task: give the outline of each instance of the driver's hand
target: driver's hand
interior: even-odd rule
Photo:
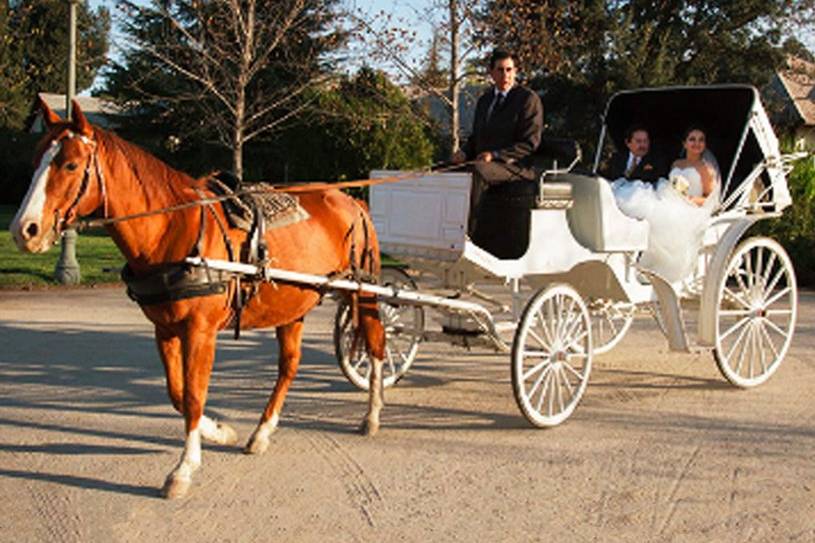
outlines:
[[[455,164],[459,164],[466,161],[466,155],[463,151],[459,150],[458,149],[451,157],[451,162]]]
[[[476,158],[476,160],[486,162],[490,162],[493,160],[493,156],[491,152],[487,151],[480,153]]]

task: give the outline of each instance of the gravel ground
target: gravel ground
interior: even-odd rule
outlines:
[[[787,357],[773,379],[755,390],[736,390],[721,377],[710,353],[673,354],[650,319],[639,319],[616,350],[596,358],[590,385],[577,412],[562,426],[549,430],[532,429],[519,413],[512,396],[508,356],[438,344],[423,344],[416,364],[398,386],[387,391],[382,431],[372,439],[354,433],[365,411],[366,395],[348,384],[334,362],[331,328],[334,306],[329,301],[308,316],[303,362],[270,449],[262,457],[243,456],[239,447],[205,446],[203,465],[187,498],[169,502],[158,497],[158,489],[180,455],[184,424],[170,407],[150,325],[118,287],[0,293],[0,541],[370,541],[384,537],[394,541],[815,541],[815,356],[815,293],[802,292],[797,334]],[[245,443],[269,395],[276,371],[276,343],[272,332],[248,332],[239,343],[222,334],[210,392],[208,412],[233,424]]]

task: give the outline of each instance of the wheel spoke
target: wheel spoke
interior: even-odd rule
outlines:
[[[542,338],[530,327],[528,334],[542,347],[551,351],[552,349],[551,345],[549,344]]]
[[[527,394],[530,400],[531,400],[537,390],[550,370],[551,366],[547,366],[549,367],[544,368]]]
[[[764,248],[760,246],[757,247],[756,256],[755,277],[758,278],[763,276],[763,258]]]
[[[553,343],[553,339],[551,335],[547,326],[547,322],[546,318],[542,312],[542,308],[538,308],[536,317],[533,319],[533,323],[537,323],[546,339],[545,342],[543,339],[539,339],[541,345],[545,347],[550,348]],[[529,332],[533,333],[532,326],[530,326]]]
[[[579,372],[569,364],[565,362],[564,361],[563,366],[563,367],[568,370],[581,382],[585,379],[585,376]]]
[[[742,310],[740,309],[738,310],[720,310],[719,313],[722,316],[741,316],[750,315],[752,311],[747,309]]]
[[[791,287],[787,286],[764,303],[764,308],[766,308],[774,303],[791,291]]]
[[[788,316],[792,314],[792,310],[790,309],[777,309],[773,310],[765,310],[765,315],[768,316]]]
[[[765,296],[769,293],[766,289],[768,284],[768,280],[774,267],[777,256],[777,254],[773,251],[767,264],[764,273],[762,277],[763,288],[765,289]],[[783,270],[783,264],[782,267]]]
[[[784,337],[785,342],[789,336],[789,334],[783,330],[772,321],[766,318],[765,317],[764,321],[770,328],[783,337]]]
[[[571,322],[567,331],[562,338],[564,342],[569,338],[573,336],[576,330],[582,323],[581,315],[578,313],[572,313],[569,315],[569,319]]]
[[[569,349],[577,343],[581,341],[588,336],[589,332],[584,330],[581,334],[571,340],[568,344],[564,345],[564,349],[568,350]]]
[[[732,333],[740,328],[750,321],[750,317],[745,317],[739,321],[722,334],[720,336],[720,340],[724,340],[727,337]]]
[[[569,297],[569,308],[563,311],[562,326],[562,334],[561,339],[564,340],[569,337],[574,326],[574,322],[579,322],[579,314],[574,313],[574,307],[576,303],[575,299]]]
[[[386,346],[385,351],[386,349],[386,356],[388,363],[389,367],[391,370],[392,374],[396,374],[397,372],[393,359],[392,353],[390,348]]]
[[[522,375],[522,379],[524,382],[530,378],[531,376],[540,371],[546,366],[551,364],[550,358],[549,360],[547,355],[547,359],[537,364],[531,368]]]
[[[563,382],[566,386],[569,391],[569,394],[570,398],[574,396],[574,389],[569,381],[569,380],[568,376],[562,366],[561,366],[558,371],[560,371],[562,375]]]
[[[749,345],[750,341],[750,337],[749,332],[751,331],[751,327],[749,326],[744,329],[747,333],[741,345],[738,361],[736,365],[733,369],[736,374],[739,374],[744,358],[745,353]]]
[[[754,277],[752,257],[749,251],[744,254],[744,259],[747,276],[747,283],[751,290],[754,285]]]
[[[746,333],[749,329],[749,326],[743,328],[739,335],[735,341],[732,345],[726,357],[727,360],[730,361],[733,354],[736,349],[742,342]],[[742,353],[743,351],[743,344],[742,346]]]
[[[761,332],[762,328],[761,324],[758,321],[754,324],[755,330],[756,341],[758,346],[760,354],[759,359],[762,371],[761,373],[762,375],[767,372],[767,367],[765,361],[765,357],[764,338]]]
[[[735,292],[726,286],[724,288],[724,293],[725,297],[729,297],[730,299],[734,300],[739,303],[744,307],[748,309],[751,307],[749,303],[744,300],[741,294]]]
[[[751,355],[749,359],[749,377],[751,380],[754,376],[754,368],[755,362],[759,357],[759,352],[757,341],[757,336],[754,323],[751,323]]]
[[[560,414],[565,410],[564,406],[563,397],[563,388],[560,383],[561,379],[561,375],[560,371],[555,371],[555,382],[557,387],[556,390],[558,402],[559,410]]]
[[[550,381],[551,391],[549,395],[548,408],[548,412],[549,416],[552,416],[554,407],[554,400],[556,392],[556,381],[555,383],[556,378],[554,372],[552,372],[552,376],[549,381]]]
[[[768,332],[764,323],[767,320],[763,319],[758,325],[761,332],[765,340],[769,346],[772,351],[774,356],[774,360],[778,360],[780,357],[778,351],[775,346]]]
[[[360,355],[357,359],[356,363],[353,365],[353,369],[358,372],[359,369],[362,364],[367,362],[367,355],[363,354],[360,354]]]
[[[544,372],[546,377],[543,379],[543,383],[542,388],[537,405],[536,406],[536,411],[540,412],[548,387],[550,379],[550,372],[548,369]],[[530,393],[530,400],[532,399],[532,395]]]
[[[529,358],[548,358],[552,355],[550,351],[538,351],[524,350],[524,357]]]
[[[741,265],[744,259],[742,255],[742,262],[739,262],[737,266],[733,271],[733,275],[739,287],[742,292],[749,292],[749,288],[744,282],[742,277],[742,273],[746,273],[746,271],[742,270]]]
[[[775,287],[780,280],[785,274],[785,269],[783,265],[782,265],[768,286],[764,289],[765,297],[769,295],[775,288]]]

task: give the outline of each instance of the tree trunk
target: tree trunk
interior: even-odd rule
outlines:
[[[451,104],[450,131],[451,129],[451,152],[455,153],[460,148],[459,133],[460,135],[459,103],[459,90],[460,86],[459,75],[459,58],[458,54],[459,42],[459,23],[457,11],[457,0],[449,0],[450,34],[451,51],[450,49],[450,69],[449,88]]]

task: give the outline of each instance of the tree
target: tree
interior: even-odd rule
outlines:
[[[132,1],[123,2],[123,31],[131,42],[121,65],[114,66],[109,73],[106,92],[120,101],[128,102],[145,116],[153,116],[182,134],[197,133],[205,138],[215,139],[232,151],[232,167],[238,178],[244,177],[243,149],[248,142],[280,130],[306,108],[308,91],[323,82],[327,75],[325,53],[335,48],[343,40],[344,34],[331,25],[331,8],[336,0],[281,0],[276,2],[225,0],[202,1],[198,0],[154,0],[148,5]]]
[[[14,3],[11,9],[5,1],[0,8],[0,106],[0,125],[19,129],[37,92],[64,92],[67,87],[68,25],[69,4],[63,0],[24,0]],[[92,13],[84,2],[78,8],[77,87],[79,91],[89,88],[106,58],[110,25],[110,17],[107,9],[101,8]]]
[[[479,43],[474,38],[481,33],[478,29],[480,23],[477,14],[481,0],[434,0],[426,10],[417,14],[415,18],[424,21],[435,21],[435,30],[424,68],[411,61],[409,57],[416,44],[416,32],[406,29],[417,23],[395,19],[381,12],[371,17],[361,12],[353,13],[349,16],[355,24],[355,30],[362,38],[372,59],[390,64],[397,72],[424,92],[437,97],[446,105],[450,119],[449,132],[450,148],[454,151],[458,149],[461,133],[459,118],[459,101],[462,84],[473,72],[460,69],[479,52]],[[446,49],[445,69],[441,69],[441,49]]]
[[[316,99],[312,114],[298,126],[287,132],[277,145],[281,154],[280,160],[295,163],[288,173],[297,179],[343,179],[367,177],[370,171],[376,169],[411,169],[430,165],[433,154],[433,146],[427,126],[413,113],[410,101],[397,86],[390,82],[383,72],[363,67],[352,77],[344,77],[335,88],[323,90]]]
[[[782,37],[815,19],[815,0],[737,0],[663,0],[659,2],[640,0],[489,0],[482,14],[488,30],[482,38],[488,42],[503,44],[518,52],[523,65],[538,76],[537,84],[546,90],[547,125],[590,140],[596,133],[598,116],[609,95],[620,89],[671,84],[706,84],[720,82],[743,82],[761,86],[767,83],[784,56],[780,46]]]

